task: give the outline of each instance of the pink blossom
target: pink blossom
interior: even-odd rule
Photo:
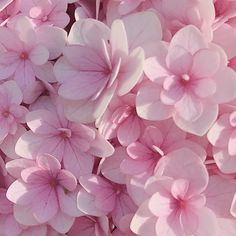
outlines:
[[[236,112],[231,112],[233,113],[225,113],[219,117],[219,118],[214,124],[210,130],[207,135],[210,143],[213,145],[213,156],[215,160],[217,165],[220,169],[222,171],[225,173],[234,173],[236,169],[235,168],[236,153],[235,146],[235,124]]]
[[[117,137],[121,145],[126,146],[135,141],[140,137],[143,127],[143,121],[137,114],[136,110],[135,101],[136,95],[131,93],[121,97],[114,97],[104,114],[104,115],[97,120],[97,126],[100,133],[107,139],[111,139]]]
[[[145,35],[144,25],[140,25],[140,28],[130,31],[139,15],[135,15],[125,21],[118,20],[114,21],[110,29],[104,24],[95,20],[87,19],[76,22],[72,27],[69,37],[69,43],[75,45],[70,45],[64,49],[63,57],[59,59],[55,65],[54,71],[57,79],[61,85],[59,89],[59,95],[66,99],[65,105],[66,109],[65,111],[67,116],[70,120],[84,122],[88,123],[93,121],[104,113],[114,93],[120,96],[127,94],[137,83],[141,77],[143,70],[143,64],[144,56],[143,51],[140,46],[151,40],[152,33]],[[151,13],[142,13],[151,20],[151,26],[155,26],[158,30],[155,34],[156,38],[161,39],[160,24],[157,18]],[[95,31],[100,40],[94,40]]]
[[[125,173],[131,176],[146,173],[150,176],[153,175],[156,166],[158,162],[161,158],[174,150],[184,147],[190,149],[200,156],[202,160],[205,160],[206,156],[205,150],[199,145],[191,141],[186,139],[186,134],[175,126],[175,124],[171,122],[167,123],[162,122],[157,127],[153,126],[147,126],[142,135],[140,139],[136,142],[134,142],[127,147],[128,156],[122,161],[121,166],[121,170]]]
[[[21,2],[21,4],[20,8],[22,13],[34,21],[33,22],[37,25],[52,25],[57,26],[61,28],[64,28],[69,22],[69,17],[66,13],[67,7],[67,1],[65,0],[40,0],[36,1],[30,0],[26,0]]]
[[[188,149],[179,149],[162,158],[157,169],[157,174],[146,182],[145,190],[150,196],[139,208],[131,222],[131,229],[136,233],[144,236],[148,228],[151,235],[166,235],[171,236],[194,235],[216,235],[217,229],[216,218],[213,212],[205,206],[206,202],[206,199],[203,193],[207,186],[208,182],[208,175],[204,165],[199,157]],[[206,221],[209,227],[210,228],[204,226]],[[184,172],[180,171],[184,169]]]
[[[232,101],[236,96],[235,88],[236,84],[236,75],[234,71],[226,66],[226,57],[220,48],[208,45],[203,37],[197,28],[193,26],[186,26],[175,34],[169,46],[164,45],[160,45],[156,55],[147,59],[145,66],[145,72],[149,78],[153,83],[145,86],[140,89],[137,98],[137,112],[143,118],[151,120],[163,120],[172,117],[178,127],[190,133],[201,136],[205,134],[216,120],[218,113],[218,104]],[[189,41],[194,42],[189,45]]]
[[[21,214],[22,218],[22,206],[31,210],[33,219],[31,220],[41,223],[47,222],[54,228],[64,234],[70,228],[73,223],[73,217],[67,215],[66,209],[70,206],[65,204],[64,198],[66,198],[66,193],[74,191],[77,183],[75,178],[69,171],[61,169],[61,166],[57,159],[52,156],[47,155],[43,155],[36,158],[35,166],[23,169],[21,173],[21,178],[17,179],[7,190],[7,198],[14,203],[20,206],[20,207],[14,209],[15,213],[13,214]],[[59,220],[63,220],[64,223],[62,227]],[[69,204],[68,200],[66,204]]]
[[[2,46],[0,57],[0,80],[11,78],[14,79],[23,91],[25,93],[29,92],[31,88],[35,86],[36,77],[42,80],[50,82],[56,81],[52,72],[52,64],[47,61],[57,58],[60,54],[65,43],[65,31],[59,28],[46,26],[43,26],[35,30],[28,18],[21,16],[15,21],[14,28],[0,27],[0,42]]]
[[[25,123],[25,116],[27,112],[27,109],[23,106],[20,105],[23,99],[23,95],[17,84],[13,81],[7,81],[0,85],[0,101],[1,99],[0,106],[0,139],[1,143],[8,135],[15,135],[18,129],[20,128],[21,124]]]
[[[45,101],[47,105],[51,103],[49,110],[44,108],[39,109],[29,112],[26,118],[27,125],[29,126],[30,130],[21,136],[16,144],[16,151],[18,155],[25,158],[34,159],[39,155],[46,153],[53,155],[60,161],[63,161],[65,168],[75,175],[78,179],[79,176],[92,173],[94,162],[94,156],[101,157],[109,157],[113,152],[113,146],[107,141],[94,129],[88,126],[78,123],[71,122],[66,119],[64,115],[63,108],[59,100],[53,103],[48,99]]]
[[[111,213],[112,218],[115,225],[119,228],[119,223],[122,217],[128,214],[132,213],[136,210],[136,206],[131,199],[128,194],[125,185],[122,185],[111,183],[109,181],[102,177],[94,175],[89,175],[80,177],[80,183],[83,187],[78,194],[77,201],[77,205],[80,210],[85,213],[90,215],[99,216],[103,216],[109,213]]]
[[[159,16],[162,21],[163,28],[167,37],[167,39],[171,37],[179,30],[184,27],[188,25],[193,25],[197,27],[204,35],[209,41],[212,39],[212,26],[214,22],[215,18],[215,12],[214,5],[212,0],[201,0],[197,1],[179,0],[161,0],[159,1],[152,1],[155,8],[158,12]]]

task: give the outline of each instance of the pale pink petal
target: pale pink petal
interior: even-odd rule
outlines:
[[[86,214],[96,216],[102,216],[106,214],[106,212],[102,211],[102,210],[95,207],[95,196],[94,196],[91,194],[90,194],[83,189],[82,189],[78,192],[77,199],[77,205],[78,209],[85,213]]]
[[[215,74],[219,68],[220,64],[220,56],[217,51],[208,49],[202,49],[200,50],[194,54],[192,71],[193,75],[199,78],[205,77],[209,77]]]
[[[137,209],[137,207],[132,200],[127,192],[123,192],[117,196],[115,207],[112,213],[112,218],[114,222],[115,225],[118,226],[120,225],[122,218],[130,214],[133,214]]]
[[[82,152],[81,152],[79,148],[69,143],[68,142],[65,146],[65,154],[63,158],[63,162],[66,169],[70,171],[76,178],[78,178],[83,175],[86,175],[92,173],[93,166],[94,162],[94,158],[90,154]]]
[[[195,233],[198,228],[199,225],[198,220],[199,222],[198,217],[199,217],[195,212],[188,209],[181,211],[180,218],[181,225],[184,231],[187,235],[191,235]]]
[[[228,151],[227,149],[213,148],[213,156],[216,163],[220,170],[224,173],[234,173],[236,170],[235,164],[236,162],[236,157],[234,156],[229,155]]]
[[[11,184],[7,191],[7,193],[6,195],[9,200],[15,203],[20,204],[26,205],[30,203],[43,189],[42,187],[28,185],[26,184],[21,180],[17,180]]]
[[[47,49],[47,48],[41,45],[38,45],[32,49],[29,54],[29,58],[31,61],[32,62],[36,65],[42,65],[46,63],[48,61],[49,57],[49,53]]]
[[[126,119],[120,126],[118,129],[117,133],[117,137],[122,146],[127,146],[133,142],[134,142],[140,137],[141,133],[141,127],[139,118],[135,116],[132,115]]]
[[[161,175],[167,176],[171,177],[175,179],[180,178],[189,181],[188,194],[192,196],[193,195],[202,191],[206,188],[208,181],[208,174],[205,166],[200,158],[193,152],[189,149],[184,148],[180,149],[179,149],[167,154],[165,158],[163,157],[158,163],[157,168],[157,172],[161,171]],[[164,165],[163,169],[163,173],[162,170],[162,165]],[[185,171],[180,171],[185,168]]]
[[[48,49],[49,53],[49,60],[51,60],[55,59],[60,56],[64,47],[66,43],[66,31],[58,27],[44,26],[42,26],[37,29],[37,33],[36,31],[38,41],[41,43]]]
[[[37,78],[43,81],[49,82],[51,83],[56,82],[56,80],[55,76],[53,72],[53,68],[54,68],[52,63],[50,62],[46,62],[45,64],[38,66],[34,66],[34,71]]]
[[[146,201],[139,207],[134,216],[131,222],[130,227],[132,231],[138,235],[142,236],[146,236],[147,231],[148,233],[148,235],[151,236],[156,236],[155,223],[156,225],[157,218],[153,216],[148,207],[148,201]]]
[[[23,91],[34,84],[36,79],[35,76],[35,74],[33,70],[33,66],[31,62],[26,60],[27,61],[21,61],[18,65],[17,70],[16,68],[17,73],[14,74],[14,78],[19,86]]]
[[[49,222],[48,224],[58,232],[62,234],[63,234],[67,233],[73,224],[75,218],[67,215],[59,211]],[[63,221],[63,225],[62,223]]]
[[[184,48],[193,55],[195,53],[199,50],[203,48],[207,48],[207,44],[200,31],[199,30],[199,29],[192,25],[187,25],[189,26],[184,27],[175,34],[172,39],[170,45],[170,49],[175,46],[180,46]]]
[[[236,84],[236,74],[231,68],[227,67],[226,68],[219,70],[214,76],[214,78],[213,78],[216,84],[216,92],[213,96],[212,101],[216,103],[223,103],[228,102],[236,98],[236,92],[234,88],[235,88]]]
[[[23,225],[28,226],[32,226],[41,224],[35,219],[35,218],[32,211],[32,207],[29,203],[29,205],[21,205],[15,204],[14,209],[14,216],[17,222]]]
[[[175,105],[176,113],[183,119],[190,122],[192,121],[192,122],[198,119],[202,114],[203,106],[201,102],[198,98],[193,95],[189,94],[185,94]]]
[[[104,139],[104,138],[101,134],[97,133],[96,136],[96,138],[90,143],[90,147],[88,151],[91,154],[98,157],[107,157],[111,156],[114,152],[114,148],[111,143]]]
[[[103,176],[112,181],[119,184],[125,184],[126,180],[126,175],[121,172],[121,170],[120,166],[122,161],[127,155],[125,148],[120,147],[121,148],[117,147],[119,148],[116,148],[115,152],[111,157],[106,159],[101,165],[101,171],[103,175]]]
[[[104,76],[105,75],[101,72],[96,72],[90,71],[92,72],[87,72],[77,73],[77,77],[76,78],[72,78],[68,81],[60,86],[59,93],[59,95],[66,99],[75,100],[79,100],[86,99],[90,98],[100,91],[101,87],[102,89],[106,83],[108,78]]]
[[[58,199],[61,210],[66,214],[73,217],[79,217],[84,215],[77,207],[77,192],[73,192],[73,193],[70,192],[66,193],[63,188],[58,188],[57,192],[58,196]]]
[[[128,42],[126,34],[125,27],[122,21],[121,20],[117,20],[113,22],[111,28],[110,42],[112,47],[112,54],[114,58],[117,58],[119,56],[127,55],[128,53]]]
[[[183,130],[190,133],[200,136],[206,134],[215,121],[216,121],[218,113],[218,105],[209,103],[205,103],[204,105],[203,103],[202,113],[201,115],[197,120],[193,121],[188,121],[181,117],[179,114],[175,113],[173,117],[176,124],[179,127]]]
[[[151,80],[158,83],[158,82],[162,82],[162,79],[168,76],[169,76],[169,72],[166,67],[166,58],[168,50],[166,45],[159,43],[158,43],[156,47],[157,47],[157,55],[147,58],[144,63],[144,72],[150,80]]]
[[[183,179],[178,179],[174,181],[171,188],[171,192],[173,196],[177,199],[184,199],[185,196],[188,190],[189,186],[189,182],[187,180]]]
[[[74,191],[77,185],[77,181],[76,179],[69,171],[65,170],[61,170],[57,176],[57,180],[60,185],[65,189],[67,189],[69,191]]]
[[[36,161],[37,165],[41,168],[45,170],[46,170],[50,171],[54,173],[60,170],[61,166],[59,161],[54,157],[50,155],[46,154],[38,156],[37,155]]]
[[[27,114],[26,119],[27,124],[34,133],[39,134],[57,134],[57,129],[60,128],[61,125],[57,117],[53,113],[46,110],[41,110],[38,110],[30,112]]]
[[[160,217],[164,217],[169,215],[174,211],[175,207],[174,200],[171,196],[170,193],[164,193],[160,192],[159,194],[158,192],[151,196],[151,197],[149,201],[149,206],[148,204],[149,209],[155,216]]]
[[[119,80],[118,90],[117,92],[119,96],[121,96],[127,93],[137,84],[140,79],[143,72],[144,59],[144,53],[142,49],[141,48],[137,48],[131,52],[129,56],[122,64],[119,75],[118,74]]]
[[[57,213],[59,209],[58,201],[57,200],[57,196],[55,190],[51,187],[50,186],[45,189],[45,190],[38,193],[34,198],[32,204],[32,211],[37,221],[41,222],[39,223],[44,223],[53,218]]]
[[[206,208],[201,208],[203,209],[199,209],[197,213],[198,215],[199,222],[199,226],[197,231],[196,234],[195,232],[196,236],[213,236],[217,235],[218,231],[218,229],[216,217],[214,213],[210,209]],[[207,221],[207,225],[206,223]]]
[[[50,21],[52,21],[54,25],[59,27],[61,28],[65,28],[67,24],[68,24],[70,19],[68,15],[69,14],[67,14],[64,12],[55,12],[57,13],[50,16]]]
[[[219,218],[231,218],[231,216],[230,209],[232,204],[232,200],[234,197],[236,186],[235,184],[236,182],[234,179],[228,179],[215,175],[211,176],[210,175],[208,187],[205,191],[206,201],[206,206],[212,210],[216,215]]]
[[[193,89],[196,95],[203,98],[208,97],[211,95],[213,95],[216,91],[216,85],[214,81],[214,80],[208,78],[206,79],[201,79],[194,81],[194,89]]]
[[[236,154],[236,131],[233,131],[229,139],[228,148],[228,153],[233,156],[235,156]]]
[[[208,140],[215,146],[220,147],[226,147],[228,143],[229,138],[232,132],[231,128],[229,126],[229,115],[227,114],[225,114],[221,116],[218,121],[214,123],[214,124],[210,130],[207,135],[208,136]]]
[[[178,46],[173,46],[168,52],[166,60],[167,66],[171,72],[177,75],[187,74],[190,72],[192,65],[193,61],[192,56],[187,50],[182,47]]]
[[[131,50],[135,49],[137,47],[141,47],[145,50],[148,45],[153,42],[157,42],[161,40],[162,38],[162,34],[161,25],[159,20],[155,13],[154,13],[150,11],[142,11],[144,12],[134,13],[129,15],[123,18],[123,20],[127,36],[129,48]],[[139,24],[137,26],[137,22],[138,20]]]
[[[133,159],[138,160],[136,159],[144,160],[150,158],[152,155],[152,151],[144,145],[142,143],[138,142],[135,142],[131,144],[127,147],[127,152],[129,156]]]
[[[172,107],[164,104],[161,102],[159,96],[160,96],[161,88],[160,86],[153,84],[151,84],[143,87],[138,91],[136,100],[137,112],[140,117],[149,120],[164,120],[170,118],[172,110]]]
[[[21,177],[21,172],[25,169],[29,168],[30,167],[36,166],[35,161],[31,160],[24,159],[22,158],[18,158],[20,159],[13,160],[6,163],[6,166],[7,172],[15,178],[17,178],[16,179]]]
[[[183,235],[183,231],[180,224],[179,219],[179,213],[173,212],[172,214],[166,217],[162,217],[158,218],[155,227],[156,225],[156,235],[176,236],[177,235],[181,236]]]

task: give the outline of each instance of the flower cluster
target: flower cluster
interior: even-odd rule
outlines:
[[[0,0],[0,236],[210,236],[236,236],[236,230],[236,0]]]

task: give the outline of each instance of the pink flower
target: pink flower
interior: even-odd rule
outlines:
[[[142,129],[144,125],[143,124],[143,120],[138,117],[136,110],[135,101],[136,95],[131,93],[128,94],[121,97],[114,97],[103,116],[98,119],[96,125],[100,133],[107,139],[111,139],[117,137],[121,145],[126,146],[135,141],[141,136]]]
[[[234,88],[236,85],[236,75],[234,71],[226,66],[227,64],[226,57],[220,48],[208,45],[197,28],[193,26],[186,26],[175,34],[168,48],[164,45],[160,45],[156,55],[147,59],[145,67],[145,72],[149,78],[154,83],[142,87],[137,96],[137,112],[143,118],[151,120],[163,120],[172,117],[178,127],[187,132],[202,136],[207,132],[216,119],[218,114],[218,104],[220,104],[231,101],[236,97],[236,92]]]
[[[69,22],[69,17],[66,13],[67,7],[67,1],[65,0],[44,0],[36,1],[30,0],[26,0],[21,2],[21,6],[20,8],[22,13],[32,19],[35,24],[38,25],[52,25],[57,26],[64,29]]]
[[[166,235],[170,236],[195,235],[217,235],[216,218],[213,212],[205,206],[206,203],[206,199],[203,193],[207,186],[208,182],[208,176],[206,168],[199,157],[188,149],[180,149],[171,153],[170,153],[159,162],[159,167],[157,170],[156,176],[150,178],[146,183],[145,190],[150,196],[139,208],[134,217],[131,223],[131,230],[140,235],[145,235],[149,228],[149,235]],[[205,227],[206,221],[209,227]],[[184,169],[186,171],[180,171]]]
[[[20,105],[22,101],[23,97],[23,95],[17,84],[13,81],[7,81],[0,85],[0,142],[1,142],[9,135],[15,135],[18,129],[20,128],[21,124],[25,123],[25,116],[28,110],[23,106]]]
[[[119,228],[119,223],[122,217],[128,214],[132,213],[136,210],[136,206],[131,199],[128,194],[125,185],[121,185],[112,183],[100,176],[92,175],[85,176],[81,176],[79,181],[83,188],[79,191],[77,199],[77,205],[80,210],[85,213],[89,215],[99,216],[103,216],[109,213],[111,213],[112,218],[115,225]]]
[[[67,116],[70,120],[89,123],[92,122],[104,113],[114,94],[121,96],[126,94],[137,84],[141,77],[143,70],[143,65],[144,57],[143,50],[139,47],[147,44],[150,41],[161,38],[160,24],[156,16],[150,12],[140,14],[142,18],[147,17],[151,24],[151,28],[158,30],[154,33],[148,29],[145,29],[145,24],[141,24],[138,28],[135,22],[139,15],[131,16],[124,21],[118,20],[114,21],[110,29],[103,23],[91,19],[87,19],[77,22],[73,25],[68,39],[71,45],[67,46],[64,50],[63,57],[58,60],[55,65],[54,71],[57,79],[61,85],[59,89],[59,95],[68,101],[65,102],[65,111]],[[94,31],[100,39],[96,40],[94,37]],[[138,29],[131,30],[134,26]]]
[[[66,193],[69,193],[75,190],[77,183],[76,179],[69,171],[61,169],[61,166],[58,160],[52,156],[47,155],[37,156],[35,165],[31,167],[23,169],[21,172],[21,177],[11,184],[7,191],[7,199],[20,206],[14,209],[16,215],[21,214],[21,218],[26,217],[22,214],[23,210],[22,206],[30,209],[32,213],[32,220],[41,223],[48,223],[62,233],[66,233],[73,223],[73,217],[67,215],[67,211],[65,209],[70,206],[64,203],[70,204],[69,201],[65,201]],[[63,226],[59,226],[59,219],[63,220]]]
[[[63,161],[64,167],[72,173],[78,178],[82,175],[84,175],[92,173],[94,162],[94,156],[103,157],[107,157],[111,155],[114,150],[111,144],[107,141],[94,129],[88,126],[78,123],[71,122],[66,119],[63,111],[62,104],[58,101],[51,102],[48,98],[41,106],[44,104],[51,104],[51,107],[47,110],[42,108],[29,112],[26,118],[27,125],[31,129],[20,137],[16,145],[16,151],[18,155],[25,158],[34,159],[39,155],[46,153],[53,155],[60,161]]]
[[[233,113],[226,113],[220,116],[219,118],[214,124],[210,130],[207,135],[209,141],[213,146],[213,153],[214,161],[215,159],[217,165],[220,169],[222,171],[225,173],[235,173],[236,169],[235,167],[236,159],[236,147],[235,149],[236,138],[235,140],[236,134],[235,130],[236,122],[235,124],[236,118],[236,112],[231,112]]]
[[[0,27],[0,42],[2,46],[0,56],[0,80],[11,78],[13,77],[24,93],[29,93],[30,89],[35,86],[36,77],[49,82],[54,82],[55,80],[52,70],[52,64],[47,60],[53,60],[59,56],[65,43],[65,31],[59,28],[46,26],[34,29],[32,24],[27,17],[19,16],[15,21],[14,28]]]
[[[171,122],[162,122],[157,127],[153,126],[147,126],[143,133],[141,137],[138,141],[131,144],[127,147],[127,151],[128,155],[122,162],[120,167],[122,171],[128,175],[132,176],[146,173],[148,177],[149,176],[153,175],[156,166],[159,160],[164,156],[173,151],[183,147],[187,148],[187,147],[200,156],[202,160],[205,160],[206,156],[205,150],[198,144],[186,139],[186,134],[175,126],[175,124]]]
[[[188,25],[193,25],[197,27],[204,35],[209,41],[212,39],[212,26],[214,22],[215,18],[215,12],[214,5],[212,0],[201,0],[197,1],[179,0],[162,0],[160,1],[152,1],[155,8],[159,14],[160,18],[162,22],[163,30],[166,31],[165,34],[167,36],[167,40],[173,36],[177,31],[184,27]]]

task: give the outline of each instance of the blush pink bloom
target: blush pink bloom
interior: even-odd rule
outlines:
[[[24,15],[29,17],[37,26],[40,25],[52,25],[57,26],[64,29],[69,22],[69,17],[66,12],[67,8],[67,1],[65,0],[39,0],[35,1],[31,0],[26,0],[21,2],[20,10]]]
[[[236,75],[234,71],[227,66],[227,58],[223,51],[219,48],[207,43],[197,28],[193,26],[186,26],[175,34],[168,48],[166,45],[161,44],[155,56],[147,59],[145,65],[145,72],[149,78],[153,83],[145,86],[140,89],[137,98],[137,112],[143,118],[151,120],[163,120],[172,117],[177,126],[187,132],[201,136],[207,133],[207,132],[218,116],[218,105],[227,102],[232,101],[236,96]],[[193,42],[190,45],[189,41]]]
[[[144,131],[142,136],[138,141],[128,145],[127,150],[128,155],[122,162],[120,167],[123,173],[131,176],[147,173],[147,177],[153,175],[156,166],[158,162],[163,156],[168,155],[168,153],[183,147],[187,148],[187,147],[200,156],[203,161],[205,160],[206,156],[205,150],[198,144],[186,139],[186,134],[177,127],[171,122],[161,122],[157,127],[153,126],[148,126]]]
[[[13,81],[7,81],[0,85],[0,142],[4,142],[2,141],[9,135],[14,135],[18,132],[17,131],[21,126],[21,124],[25,123],[25,116],[28,111],[25,107],[20,105],[21,104],[23,99],[23,95],[20,89],[17,84]]]
[[[144,53],[141,46],[150,41],[161,38],[160,25],[157,17],[151,12],[139,15],[129,16],[126,21],[118,20],[114,21],[110,29],[103,23],[91,19],[87,19],[76,22],[71,29],[68,40],[70,45],[65,48],[63,54],[64,56],[57,61],[54,70],[57,79],[61,85],[59,89],[59,95],[65,99],[65,111],[67,116],[70,120],[89,123],[94,121],[104,113],[114,94],[121,96],[126,94],[137,84],[141,77],[143,71]],[[145,25],[141,24],[140,26],[136,24],[136,20],[145,16],[150,19],[151,29],[147,30],[145,30]],[[99,40],[94,38],[95,31]],[[157,31],[153,34],[151,30],[152,28]],[[155,35],[155,38],[150,38],[154,35]]]
[[[193,25],[197,27],[204,35],[209,41],[212,39],[212,26],[214,22],[215,18],[215,12],[214,5],[212,0],[200,0],[196,1],[180,0],[162,0],[158,1],[152,1],[155,9],[156,9],[161,20],[163,28],[167,37],[167,39],[171,38],[177,31],[184,27],[188,25]]]
[[[36,82],[36,77],[47,82],[54,82],[55,80],[52,70],[52,64],[48,60],[56,59],[61,53],[66,41],[66,32],[60,28],[45,26],[35,29],[29,19],[23,16],[19,16],[15,21],[13,28],[0,27],[0,42],[1,46],[0,51],[0,80],[11,78],[15,80],[24,93],[29,93]]]
[[[209,141],[213,146],[213,156],[216,163],[222,172],[227,173],[235,173],[236,169],[235,167],[236,161],[236,128],[235,130],[236,122],[236,112],[231,112],[233,113],[226,113],[221,115],[211,128],[207,135]]]
[[[95,129],[85,125],[68,121],[65,117],[62,106],[59,101],[51,102],[48,98],[46,101],[47,105],[52,104],[48,111],[44,108],[39,109],[29,112],[25,119],[30,130],[21,136],[16,144],[16,151],[18,155],[25,158],[34,159],[39,155],[46,153],[53,155],[61,162],[63,160],[64,167],[72,173],[78,178],[82,175],[84,175],[92,173],[94,162],[94,157],[106,157],[111,156],[114,150],[111,144],[102,137]]]
[[[136,95],[132,93],[127,94],[121,97],[115,97],[111,102],[102,117],[97,120],[96,125],[100,133],[107,139],[112,139],[117,137],[121,145],[126,146],[137,140],[141,135],[142,130],[144,125],[142,120],[137,114],[136,110],[135,101]]]
[[[77,205],[79,210],[89,215],[99,216],[103,216],[111,213],[112,218],[115,225],[119,227],[120,220],[126,215],[134,213],[136,209],[136,206],[127,193],[126,186],[124,185],[115,184],[111,182],[100,176],[92,175],[89,175],[80,177],[80,183],[83,188],[79,191],[77,199]]]
[[[201,159],[195,154],[188,149],[179,149],[162,158],[157,169],[156,176],[150,178],[146,183],[145,190],[150,196],[139,208],[131,222],[131,230],[140,235],[145,235],[148,229],[149,234],[154,236],[165,235],[171,236],[194,235],[200,236],[209,235],[217,235],[216,217],[212,211],[205,206],[206,200],[204,193],[208,183],[208,173]],[[206,222],[209,227],[205,227]]]
[[[68,209],[70,202],[64,200],[67,198],[66,194],[74,191],[76,187],[77,183],[76,179],[69,171],[61,169],[61,166],[58,160],[52,156],[47,155],[37,156],[35,166],[26,168],[21,171],[21,177],[11,184],[7,191],[7,198],[18,206],[14,208],[14,215],[19,215],[23,218],[25,217],[23,213],[23,206],[26,210],[29,207],[33,217],[31,221],[35,221],[39,223],[48,223],[59,232],[63,233],[67,232],[72,225],[74,220],[74,218],[68,215],[66,209]],[[63,220],[63,226],[61,225],[60,220]]]

